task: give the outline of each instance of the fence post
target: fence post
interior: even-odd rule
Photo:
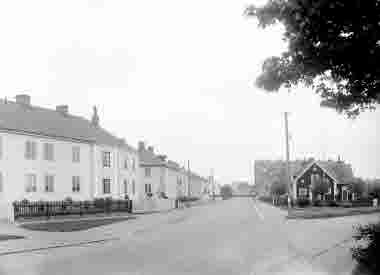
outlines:
[[[45,205],[46,211],[46,219],[49,219],[49,204],[47,201]]]
[[[81,217],[83,215],[82,210],[82,203],[80,200],[79,205],[79,213]]]

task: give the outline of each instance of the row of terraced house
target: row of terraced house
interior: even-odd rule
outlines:
[[[15,101],[5,100],[0,100],[0,218],[8,218],[11,214],[12,202],[26,199],[30,201],[54,201],[69,198],[76,200],[91,200],[95,198],[110,197],[117,199],[121,199],[127,196],[133,201],[134,210],[142,211],[175,207],[175,203],[178,198],[184,196],[200,197],[205,195],[208,183],[206,179],[170,160],[165,156],[156,154],[152,146],[146,147],[143,142],[139,142],[138,148],[134,148],[122,138],[117,137],[101,127],[99,116],[95,107],[91,120],[71,114],[67,105],[59,105],[53,110],[32,105],[30,95],[16,95]]]

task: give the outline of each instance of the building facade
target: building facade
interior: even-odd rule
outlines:
[[[15,201],[26,200],[36,201],[41,200],[62,200],[68,198],[75,200],[88,200],[98,197],[105,197],[122,198],[127,194],[133,198],[138,196],[139,158],[137,150],[126,144],[124,140],[111,134],[99,125],[99,117],[95,107],[91,121],[70,114],[66,105],[57,106],[55,110],[32,106],[29,95],[17,95],[15,101],[0,100],[0,218],[8,217],[11,203]]]
[[[351,165],[344,162],[339,159],[336,161],[331,160],[327,161],[317,161],[313,159],[306,160],[296,160],[290,162],[291,182],[291,193],[293,198],[306,198],[312,200],[313,196],[312,187],[319,182],[325,183],[328,187],[328,191],[322,199],[343,200],[351,200],[352,196],[348,186],[354,177]],[[259,160],[255,162],[255,191],[262,196],[269,196],[270,194],[271,185],[277,183],[287,183],[288,181],[286,177],[286,162],[279,160],[272,161],[270,160]]]
[[[144,142],[139,142],[138,148],[140,161],[141,179],[145,192],[149,197],[152,196],[167,198],[173,200],[183,197],[196,197],[201,198],[207,186],[207,180],[195,173],[186,169],[175,161],[167,160],[167,156],[155,154],[153,146],[146,147]]]

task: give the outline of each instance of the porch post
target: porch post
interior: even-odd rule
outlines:
[[[313,199],[313,194],[311,188],[309,188],[309,196],[311,203]]]

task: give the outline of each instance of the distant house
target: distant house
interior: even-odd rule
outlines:
[[[195,173],[186,169],[178,164],[177,162],[171,160],[167,160],[167,156],[156,154],[153,146],[146,147],[144,142],[140,141],[138,146],[140,170],[140,175],[141,183],[144,188],[145,192],[142,193],[142,199],[146,199],[150,201],[161,199],[171,200],[174,207],[174,201],[182,197],[186,196],[201,197],[204,189],[207,185],[207,180]]]
[[[348,184],[353,178],[352,166],[340,160],[336,161],[317,161],[313,159],[308,160],[298,160],[290,162],[290,169],[292,181],[291,186],[293,198],[298,198],[302,197],[312,199],[312,190],[311,186],[316,182],[320,180],[326,182],[329,186],[329,191],[325,198],[337,200],[352,200],[352,195],[348,187]],[[287,183],[286,172],[286,165],[284,161],[279,160],[275,161],[265,160],[263,161],[255,161],[255,189],[262,195],[269,195],[271,183],[282,182]]]
[[[252,190],[252,186],[246,181],[235,181],[231,184],[234,194],[239,195],[248,195],[250,194]]]
[[[293,174],[293,190],[295,198],[304,197],[312,199],[312,193],[311,186],[318,181],[322,181],[328,184],[328,192],[325,196],[325,198],[336,200],[352,200],[352,195],[348,187],[348,183],[353,179],[353,174],[351,166],[341,161],[333,162],[335,161],[314,161],[309,164],[301,171],[297,174]]]

